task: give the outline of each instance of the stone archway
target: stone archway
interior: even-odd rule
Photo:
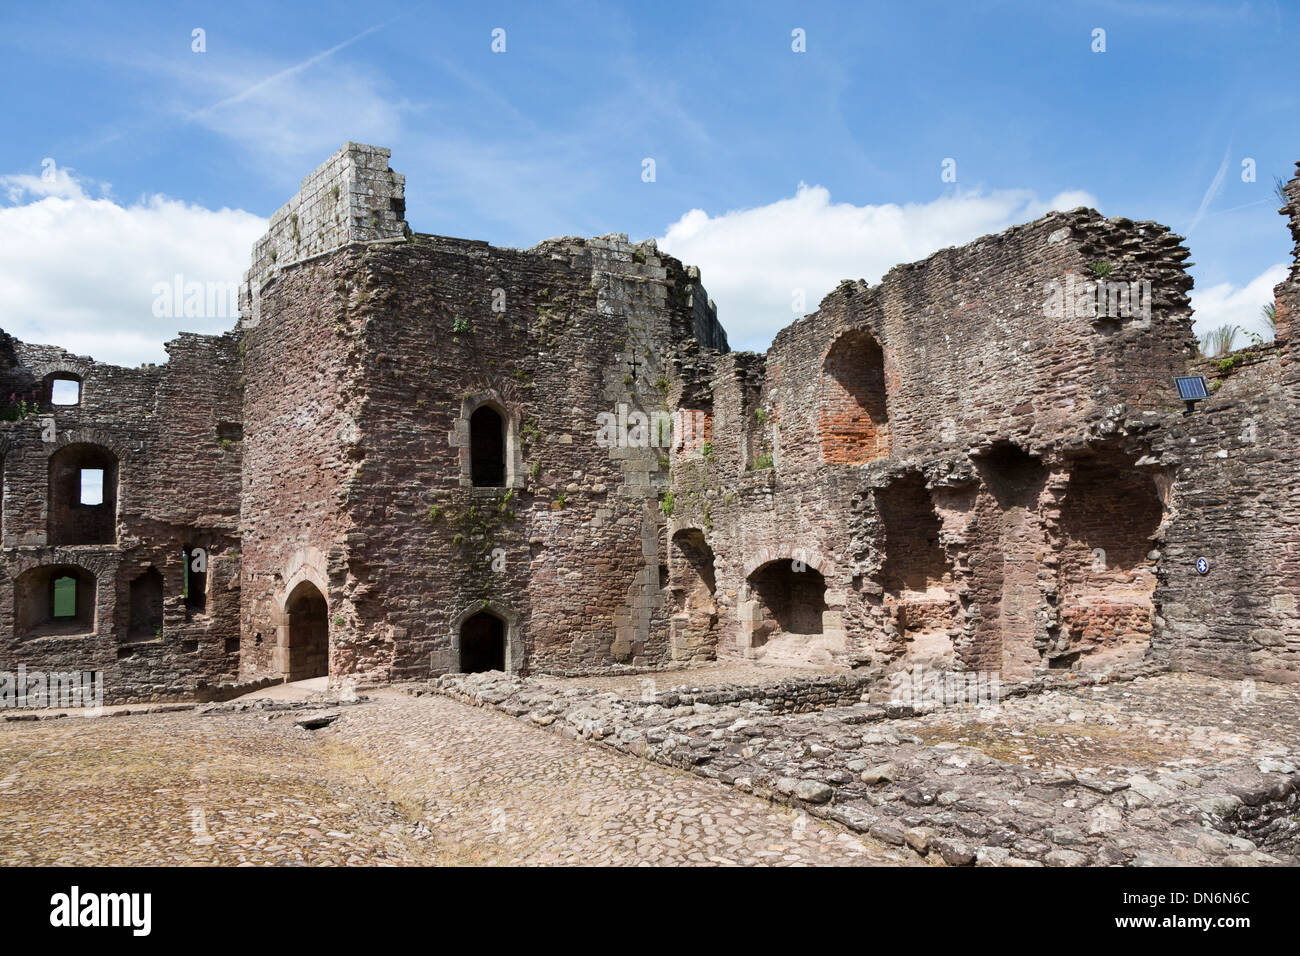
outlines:
[[[865,329],[849,330],[838,337],[823,358],[820,403],[818,411],[818,435],[823,463],[831,464],[858,464],[889,456],[890,441],[884,353],[873,335]]]
[[[285,680],[291,682],[329,675],[329,626],[327,601],[317,587],[309,581],[302,581],[292,591],[286,603],[286,625],[284,629],[285,651]]]
[[[493,601],[479,601],[463,609],[450,619],[450,657],[447,665],[452,673],[498,670],[513,674],[525,673],[524,649],[517,614],[508,607]]]
[[[671,536],[668,586],[670,607],[671,651],[673,660],[708,660],[717,657],[718,627],[718,610],[716,600],[715,556],[701,529],[684,527]]]
[[[507,624],[502,618],[488,611],[482,611],[467,618],[460,626],[459,657],[459,670],[463,673],[475,673],[487,671],[506,671],[507,643]]]
[[[813,567],[801,567],[797,562],[781,560],[768,563],[751,574],[747,581],[750,592],[758,603],[760,612],[759,627],[755,628],[756,636],[761,629],[766,637],[782,633],[800,635],[820,635],[823,631],[823,616],[828,607],[825,600],[826,582],[822,574]]]

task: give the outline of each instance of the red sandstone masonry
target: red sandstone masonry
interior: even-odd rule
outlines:
[[[1006,671],[1008,677],[1090,666],[1122,651],[1217,674],[1300,681],[1300,487],[1294,479],[1300,429],[1290,325],[1300,302],[1296,269],[1277,289],[1280,345],[1249,350],[1229,368],[1195,364],[1181,240],[1163,227],[1074,209],[891,270],[877,287],[846,281],[760,355],[731,352],[695,269],[623,236],[554,239],[524,251],[411,232],[404,221],[404,183],[382,150],[350,143],[308,178],[257,246],[242,296],[246,319],[228,336],[183,335],[170,344],[168,365],[125,370],[6,337],[0,349],[0,394],[37,392],[38,413],[0,426],[5,483],[0,520],[0,667],[102,668],[114,700],[181,695],[227,683],[279,679],[289,672],[292,635],[317,628],[327,637],[330,677],[381,681],[441,674],[461,667],[460,625],[481,610],[501,619],[508,669],[576,672],[783,651],[893,668],[935,654],[962,668]],[[1150,315],[1049,314],[1050,281],[1151,283]],[[93,583],[93,627],[85,633],[26,633],[57,567]],[[597,415],[701,413],[703,428],[666,443],[599,445]],[[111,522],[57,500],[65,462],[115,461],[117,493]],[[507,476],[501,488],[472,487],[470,417],[484,405],[502,415]],[[182,548],[209,552],[207,606],[199,612],[182,598]],[[1193,367],[1223,384],[1186,417],[1171,380]],[[51,374],[80,377],[85,398],[77,407],[49,407],[43,391]],[[1300,178],[1284,210],[1300,251]],[[161,636],[145,640],[155,593],[161,575]],[[296,612],[289,611],[291,594],[318,594],[323,611]],[[787,578],[809,606],[794,608],[771,584]],[[799,623],[794,641],[772,629],[780,618]],[[60,546],[58,536],[85,532],[95,542]]]

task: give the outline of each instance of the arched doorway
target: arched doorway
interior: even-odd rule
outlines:
[[[767,563],[750,575],[748,582],[753,596],[759,603],[766,632],[802,635],[820,635],[823,631],[823,614],[828,608],[825,600],[826,584],[823,575],[814,568],[800,562],[784,559]]]
[[[718,613],[715,596],[716,584],[713,552],[700,529],[682,529],[673,534],[668,579],[671,614],[672,656],[674,660],[711,659],[716,658]]]
[[[329,661],[328,608],[325,598],[313,584],[304,580],[294,589],[287,603],[287,680],[291,682],[329,675]]]
[[[506,624],[501,618],[487,611],[474,614],[461,624],[459,647],[459,668],[462,673],[472,673],[496,670],[505,672],[506,668]]]

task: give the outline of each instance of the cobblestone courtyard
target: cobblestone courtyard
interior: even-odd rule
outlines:
[[[68,864],[389,864],[910,864],[914,856],[709,780],[564,738],[493,712],[437,697],[409,698],[393,693],[343,710],[337,723],[313,732],[295,726],[296,711],[193,712],[0,723],[0,865]]]
[[[1079,686],[1069,676],[1033,690],[1021,686],[998,706],[888,710],[867,700],[834,704],[855,691],[847,675],[745,664],[711,665],[658,674],[646,689],[647,676],[521,680],[498,673],[443,677],[434,684],[384,688],[354,704],[341,704],[317,682],[278,686],[225,705],[112,708],[99,719],[5,714],[0,727],[0,865],[53,864],[850,865],[1294,865],[1300,789],[1300,692],[1287,685],[1251,685],[1177,673]],[[328,714],[319,730],[298,724]]]

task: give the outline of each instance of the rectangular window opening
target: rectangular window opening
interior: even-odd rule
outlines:
[[[79,404],[80,396],[80,383],[74,380],[66,379],[56,379],[51,382],[51,404],[62,406],[70,406]]]
[[[74,618],[76,614],[76,580],[70,577],[63,577],[55,580],[53,586],[53,611],[52,616],[57,619],[66,618]]]
[[[80,505],[103,505],[103,491],[104,473],[103,469],[80,469]]]
[[[206,612],[206,592],[207,588],[206,571],[207,554],[206,549],[196,548],[183,549],[184,571],[182,593],[186,606],[190,611]]]

